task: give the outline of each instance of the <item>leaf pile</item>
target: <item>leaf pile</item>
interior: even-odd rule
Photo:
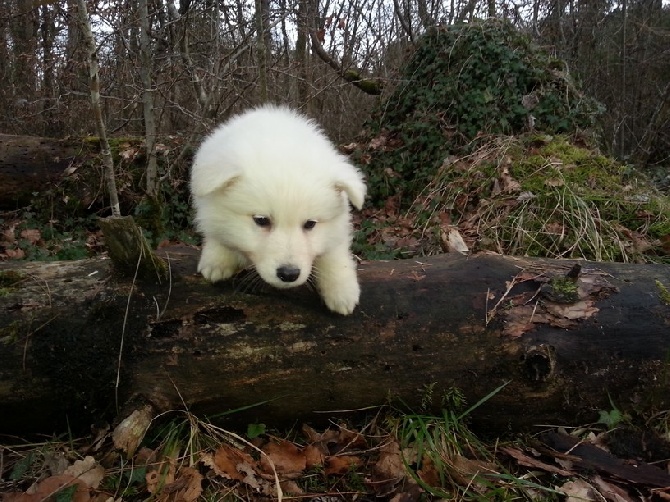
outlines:
[[[0,482],[3,502],[55,500],[79,502],[121,500],[146,500],[182,502],[201,500],[370,500],[414,501],[457,498],[461,500],[502,499],[556,499],[561,495],[588,500],[623,502],[653,495],[659,500],[670,500],[670,475],[667,471],[670,443],[651,429],[642,433],[630,426],[621,427],[625,419],[622,415],[616,429],[600,433],[593,429],[576,429],[571,435],[563,431],[549,431],[526,441],[484,445],[467,427],[461,416],[445,410],[443,417],[410,413],[399,417],[377,417],[358,430],[339,422],[320,433],[306,424],[292,441],[266,432],[249,439],[186,414],[186,418],[161,427],[135,451],[110,446],[108,429],[99,430],[97,437],[84,441],[0,446],[3,461]],[[265,429],[257,425],[248,431]]]
[[[641,174],[585,145],[579,146],[568,137],[529,133],[514,137],[502,136],[490,137],[471,153],[460,157],[446,156],[433,178],[415,199],[410,208],[405,210],[396,197],[388,200],[384,207],[369,209],[362,221],[355,248],[366,257],[377,257],[386,249],[387,257],[408,256],[452,251],[454,233],[461,237],[465,248],[470,252],[492,251],[500,254],[629,262],[668,262],[670,254],[670,201],[650,184]],[[455,249],[463,253],[463,246]]]
[[[509,23],[498,19],[491,19],[487,21],[433,28],[420,39],[416,50],[403,71],[402,79],[390,97],[380,105],[368,124],[367,143],[353,154],[368,176],[369,191],[373,204],[379,206],[390,196],[401,193],[403,204],[410,202],[431,180],[448,155],[462,155],[469,152],[481,135],[511,135],[533,130],[554,134],[594,129],[595,118],[601,111],[600,105],[582,94],[572,79],[564,62],[552,57],[531,42],[529,38]]]

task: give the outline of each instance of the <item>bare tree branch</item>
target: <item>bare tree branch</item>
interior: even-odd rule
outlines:
[[[381,81],[373,79],[369,79],[362,76],[358,70],[352,68],[346,69],[341,66],[324,48],[319,38],[315,25],[316,15],[313,11],[310,16],[312,27],[310,30],[310,39],[315,53],[339,75],[345,80],[349,82],[367,94],[376,95],[381,94],[383,85]]]

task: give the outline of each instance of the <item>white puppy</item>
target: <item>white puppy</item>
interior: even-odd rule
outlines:
[[[350,251],[352,236],[348,202],[360,210],[364,200],[366,189],[361,173],[339,154],[314,122],[285,107],[264,106],[234,117],[217,128],[202,144],[196,154],[192,168],[191,187],[196,213],[196,223],[205,240],[197,270],[207,279],[213,282],[229,278],[241,269],[252,265],[264,281],[278,288],[294,287],[305,283],[312,273],[327,308],[341,314],[350,314],[358,303],[360,294],[355,262]]]

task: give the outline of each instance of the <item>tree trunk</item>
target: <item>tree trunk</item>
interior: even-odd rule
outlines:
[[[471,405],[501,386],[508,385],[472,413],[476,424],[492,431],[524,428],[534,424],[577,424],[593,421],[602,408],[668,409],[670,404],[668,355],[670,351],[670,266],[582,262],[581,270],[571,262],[485,255],[469,257],[450,255],[413,260],[361,264],[362,302],[352,316],[336,316],[321,305],[316,293],[307,289],[258,291],[258,282],[247,276],[212,286],[194,274],[197,253],[191,249],[162,250],[170,265],[170,278],[158,284],[110,278],[110,260],[101,259],[73,262],[5,264],[0,275],[0,339],[0,430],[7,432],[78,426],[112,415],[132,396],[149,399],[159,411],[187,406],[196,413],[214,414],[258,404],[236,418],[278,424],[333,416],[333,410],[351,410],[383,404],[396,398],[413,407],[432,392],[436,408],[444,391],[457,386]]]
[[[106,131],[101,102],[100,87],[100,76],[96,41],[92,32],[85,0],[78,0],[78,15],[86,48],[89,71],[89,80],[91,104],[91,109],[95,118],[96,127],[99,138],[101,155],[103,163],[103,170],[105,183],[110,200],[110,206],[113,217],[119,217],[121,214],[115,178],[114,163]]]
[[[140,19],[140,58],[141,64],[139,71],[142,84],[142,95],[144,126],[147,159],[146,172],[146,194],[154,201],[158,200],[159,182],[156,154],[157,126],[154,106],[154,89],[152,79],[152,61],[153,53],[150,33],[151,29],[151,21],[149,15],[148,0],[139,0],[138,5],[138,12]]]

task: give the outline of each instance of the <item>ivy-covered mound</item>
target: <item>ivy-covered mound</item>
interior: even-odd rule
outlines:
[[[546,54],[508,23],[496,20],[433,29],[421,38],[415,52],[404,69],[402,80],[388,100],[377,110],[368,125],[370,136],[374,138],[366,148],[358,152],[358,160],[367,172],[371,198],[376,204],[401,192],[404,201],[411,201],[433,177],[447,155],[462,153],[470,148],[474,139],[487,134],[517,134],[530,129],[551,133],[568,133],[593,127],[600,107],[594,100],[584,97],[573,84],[563,62]]]
[[[601,106],[578,91],[561,61],[546,54],[508,23],[494,20],[431,30],[423,37],[403,73],[404,79],[368,123],[368,138],[352,155],[367,174],[372,205],[385,208],[368,214],[355,250],[371,257],[396,257],[446,250],[452,223],[457,225],[470,250],[484,248],[507,254],[616,260],[647,259],[667,254],[670,214],[667,201],[635,173],[588,147]]]

